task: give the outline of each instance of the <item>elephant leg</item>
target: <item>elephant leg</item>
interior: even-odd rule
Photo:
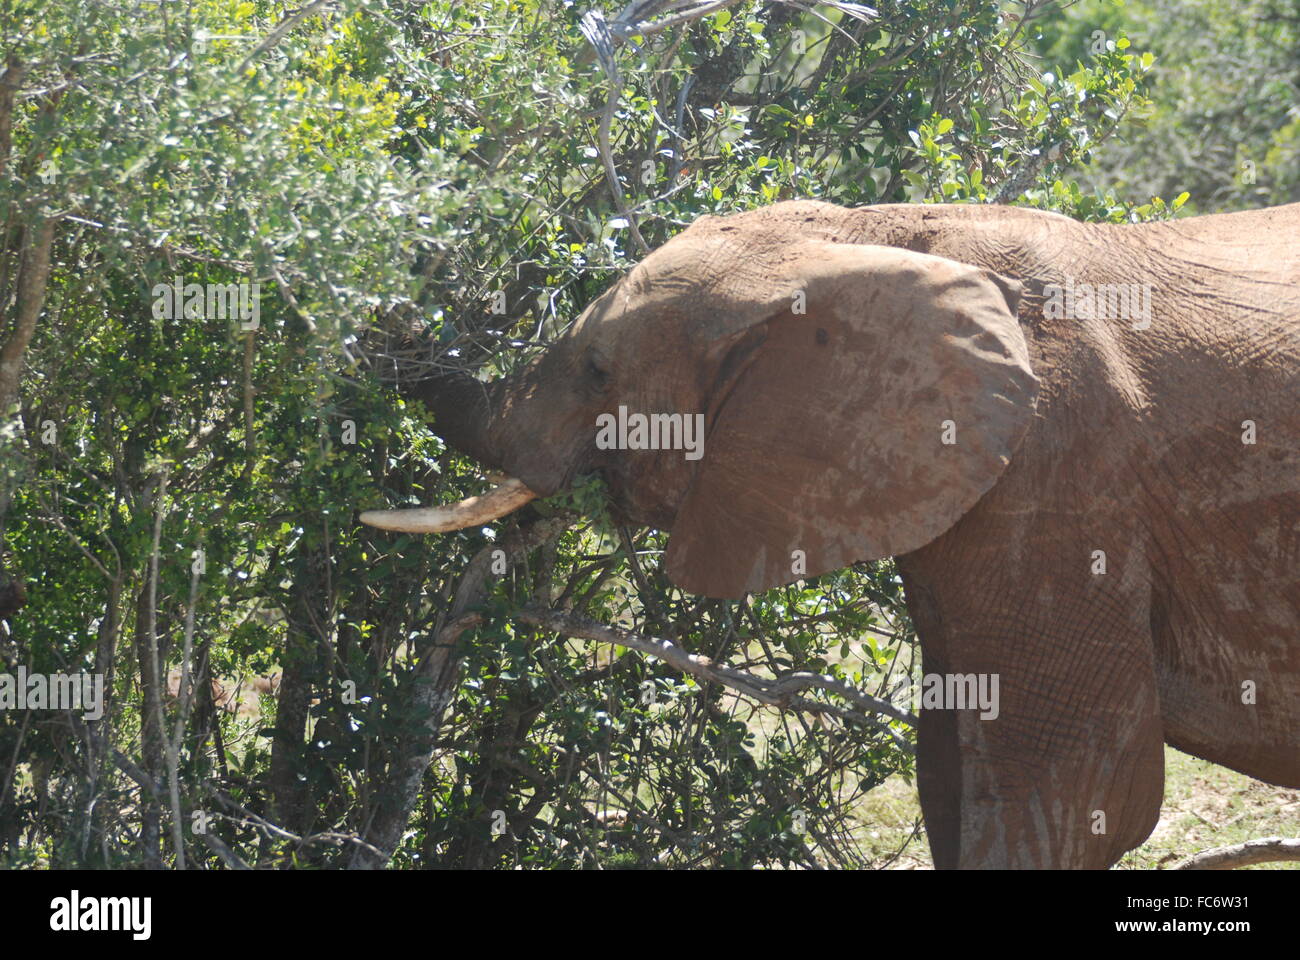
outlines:
[[[976,709],[921,709],[918,742],[918,785],[935,865],[939,868],[1106,868],[1147,837],[1157,821],[1163,792],[1163,741],[1149,627],[1144,622],[1146,585],[1126,590],[1116,584],[1071,577],[1050,559],[1014,572],[967,601],[954,577],[936,578],[912,555],[900,564],[921,643],[926,676],[997,675],[997,715],[983,720]]]

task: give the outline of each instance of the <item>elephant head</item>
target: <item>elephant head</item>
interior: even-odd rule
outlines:
[[[585,472],[602,473],[624,517],[671,533],[665,567],[676,584],[694,593],[729,599],[870,559],[915,551],[947,530],[999,479],[1029,424],[1038,391],[1018,317],[1019,283],[973,265],[896,247],[839,242],[824,229],[802,228],[799,214],[825,205],[791,204],[780,230],[759,219],[705,217],[655,251],[588,308],[565,334],[519,375],[491,384],[432,385],[427,393],[447,440],[515,478],[492,493],[446,509],[366,512],[361,520],[388,529],[428,532],[481,524],[537,495],[551,495]]]

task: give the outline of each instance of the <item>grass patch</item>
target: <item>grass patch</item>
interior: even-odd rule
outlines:
[[[1165,751],[1165,791],[1160,820],[1148,841],[1122,858],[1115,869],[1167,869],[1191,855],[1213,848],[1269,836],[1300,837],[1300,791],[1276,787],[1166,746]],[[858,810],[863,827],[860,838],[881,864],[897,850],[912,831],[912,823],[921,813],[915,786],[895,777],[870,793]],[[923,831],[890,866],[895,869],[928,869],[933,865]],[[1300,869],[1300,861],[1257,865],[1243,869]]]

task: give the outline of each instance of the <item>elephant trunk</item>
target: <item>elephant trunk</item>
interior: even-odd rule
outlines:
[[[422,401],[433,416],[438,434],[451,446],[488,466],[501,467],[500,457],[491,438],[494,404],[498,401],[499,385],[480,382],[467,374],[458,372],[403,384],[400,390],[405,397]],[[362,522],[382,529],[415,533],[442,533],[488,523],[519,508],[538,496],[520,480],[507,478],[487,493],[441,507],[366,511],[359,516]]]
[[[500,383],[483,383],[467,373],[458,371],[400,384],[399,389],[404,398],[421,401],[432,415],[436,432],[447,444],[489,467],[501,468],[500,454],[492,440],[493,412],[499,404]]]

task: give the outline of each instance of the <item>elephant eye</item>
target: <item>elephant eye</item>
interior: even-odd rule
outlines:
[[[586,360],[586,374],[588,379],[596,385],[603,388],[608,384],[610,377],[609,371],[605,368],[599,360],[589,355]]]

